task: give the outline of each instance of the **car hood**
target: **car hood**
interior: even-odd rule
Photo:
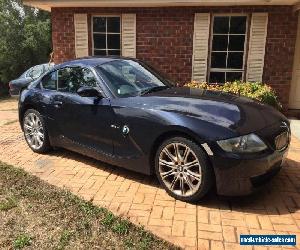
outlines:
[[[200,89],[181,87],[171,88],[145,95],[138,98],[139,105],[143,107],[177,113],[188,116],[218,125],[218,126],[225,127],[240,134],[244,134],[251,133],[272,125],[272,124],[284,121],[288,122],[284,115],[272,107],[253,100],[248,98],[217,91],[212,91]]]

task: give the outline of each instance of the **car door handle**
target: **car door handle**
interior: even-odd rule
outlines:
[[[53,105],[54,103],[54,107],[58,108],[62,106],[63,104],[63,102],[61,101],[54,101]]]

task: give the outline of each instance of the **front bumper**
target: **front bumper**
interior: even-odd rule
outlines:
[[[275,151],[261,157],[245,159],[238,159],[227,157],[224,155],[214,155],[211,159],[214,168],[216,180],[217,193],[221,195],[232,196],[248,195],[254,192],[273,178],[280,170],[285,159],[288,149],[283,150],[285,151]]]

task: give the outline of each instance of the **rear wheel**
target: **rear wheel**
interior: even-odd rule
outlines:
[[[49,151],[51,147],[50,144],[47,131],[43,117],[42,117],[38,111],[31,109],[30,109],[25,112],[23,120],[23,125],[24,135],[27,143],[31,149],[35,152],[40,153],[44,153]]]
[[[156,155],[156,163],[155,165],[157,177],[162,185],[171,196],[177,199],[190,202],[199,200],[209,191],[213,183],[213,176],[212,169],[209,163],[206,155],[202,148],[192,141],[182,137],[175,137],[165,141],[159,148]]]

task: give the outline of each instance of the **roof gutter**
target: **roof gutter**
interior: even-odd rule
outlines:
[[[299,4],[300,4],[299,0],[24,0],[25,5],[51,11],[51,8],[60,7],[162,7],[185,6],[231,6],[256,5],[292,5],[299,6],[294,8],[300,8]]]

